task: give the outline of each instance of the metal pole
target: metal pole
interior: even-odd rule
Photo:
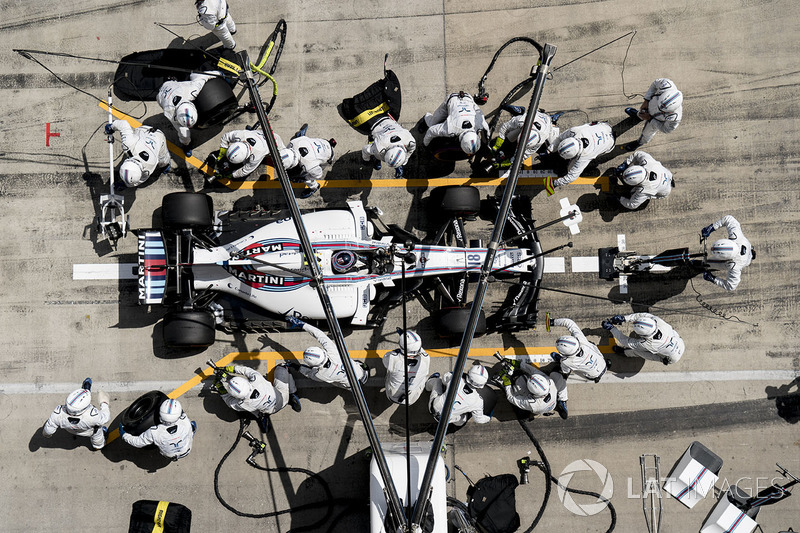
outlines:
[[[444,439],[450,416],[476,328],[479,315],[488,285],[488,281],[496,254],[502,239],[502,235],[516,186],[526,144],[523,140],[528,138],[530,133],[552,59],[555,54],[556,46],[545,44],[540,54],[540,61],[527,115],[520,135],[513,165],[510,171],[483,266],[473,300],[467,325],[459,348],[452,379],[449,385],[444,407],[437,428],[411,521],[412,526],[420,524],[428,502],[427,497],[429,493],[436,464]]]
[[[267,117],[251,70],[247,52],[243,50],[240,54],[242,62],[244,80],[246,84],[271,154],[275,163],[275,172],[279,180],[283,194],[291,213],[293,222],[304,254],[311,272],[311,276],[325,314],[332,336],[342,360],[344,369],[378,466],[386,490],[388,510],[400,521],[408,523],[391,475],[360,384],[352,368],[352,363],[344,337],[325,286],[323,275],[315,259],[312,245],[305,227],[286,171],[281,162],[280,153]]]

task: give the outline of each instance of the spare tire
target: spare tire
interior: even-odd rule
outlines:
[[[126,432],[138,436],[149,428],[158,424],[158,418],[157,414],[161,403],[167,399],[167,395],[160,391],[151,391],[140,397],[131,404],[123,413],[120,420]]]
[[[168,194],[162,198],[162,209],[161,213],[162,223],[165,229],[180,229],[185,228],[200,229],[210,229],[213,224],[213,201],[207,194],[190,192],[178,192]]]
[[[204,348],[213,345],[215,338],[215,318],[209,311],[170,311],[165,315],[163,325],[163,337],[165,346],[175,348]]]
[[[439,316],[437,320],[437,331],[440,337],[444,337],[453,338],[462,336],[467,327],[470,310],[469,306],[462,308],[454,308],[444,309]],[[475,332],[475,336],[482,336],[487,332],[486,317],[483,309],[481,309],[478,318]]]
[[[479,213],[481,209],[480,192],[476,187],[470,186],[453,186],[444,188],[442,194],[440,208],[447,214],[458,214],[475,215]]]
[[[194,104],[198,112],[198,120],[195,127],[202,129],[222,122],[231,115],[234,110],[238,107],[238,101],[231,86],[222,78],[212,78],[207,81],[194,101]]]

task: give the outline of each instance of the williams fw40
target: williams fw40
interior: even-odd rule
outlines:
[[[161,304],[170,307],[163,324],[165,345],[173,347],[203,347],[213,345],[215,326],[224,330],[271,331],[285,328],[287,314],[309,321],[326,319],[293,224],[283,213],[262,210],[215,212],[209,195],[179,192],[166,195],[162,202],[162,229],[138,230],[139,303],[144,305]],[[427,243],[397,225],[384,225],[378,208],[365,208],[360,201],[349,201],[346,209],[323,209],[302,214],[337,318],[358,326],[377,326],[383,322],[389,309],[407,299],[415,298],[438,319],[437,330],[442,336],[460,337],[469,316],[468,280],[479,273],[487,252],[480,242],[467,240],[463,221],[477,218],[482,209],[488,216],[497,206],[498,199],[481,200],[475,187],[444,187],[433,190],[428,203],[442,224]],[[540,246],[530,216],[530,200],[517,199],[521,209],[513,209],[506,231],[517,247],[500,249],[495,260],[492,276],[517,278],[499,311],[487,319],[482,314],[479,330],[514,330],[532,327],[536,324],[538,289],[543,269]]]

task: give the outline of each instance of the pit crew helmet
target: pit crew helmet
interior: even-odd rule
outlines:
[[[540,132],[535,129],[531,129],[526,146],[529,147],[533,147],[538,148],[542,142]]]
[[[280,150],[280,155],[282,163],[285,169],[288,170],[295,167],[299,162],[298,157],[294,150],[288,148],[284,148]]]
[[[580,352],[580,345],[579,341],[576,337],[572,336],[561,336],[556,343],[556,348],[560,355],[568,357],[575,355]]]
[[[252,388],[248,379],[241,376],[234,376],[227,380],[226,389],[231,396],[237,399],[242,400],[248,398],[252,392]]]
[[[384,154],[384,160],[390,167],[394,168],[398,168],[402,166],[405,160],[406,151],[403,147],[398,145],[399,146],[394,146],[386,150]]]
[[[640,184],[645,180],[647,173],[646,169],[643,166],[637,165],[630,166],[623,172],[622,179],[625,184],[629,186],[636,186]]]
[[[322,348],[315,346],[311,346],[306,349],[303,354],[303,358],[304,362],[307,366],[314,367],[322,366],[327,360],[327,356]]]
[[[177,106],[175,110],[175,121],[182,127],[189,128],[194,127],[198,119],[198,113],[196,107],[192,102],[184,101]]]
[[[459,140],[460,146],[463,152],[469,155],[473,155],[479,150],[480,146],[480,140],[477,133],[472,130],[462,132],[459,136]]]
[[[483,365],[478,364],[473,366],[469,371],[466,378],[467,383],[474,388],[479,389],[484,387],[488,380],[488,373]]]
[[[82,388],[74,391],[67,396],[64,406],[67,413],[73,416],[78,416],[88,409],[91,404],[91,393],[87,390]]]
[[[529,391],[535,398],[541,398],[547,395],[550,390],[550,379],[544,375],[537,373],[530,376],[526,384]]]
[[[668,89],[660,95],[660,98],[658,106],[660,111],[665,112],[674,112],[681,108],[683,96],[681,92],[673,86],[672,88]]]
[[[649,317],[643,317],[635,320],[633,324],[633,331],[643,338],[649,338],[656,334],[657,329],[657,325],[655,320]]]
[[[231,144],[226,153],[226,157],[231,164],[238,165],[243,163],[251,156],[251,149],[249,144],[245,142],[236,142]]]
[[[710,254],[712,260],[722,260],[727,261],[733,259],[734,255],[735,255],[736,245],[731,239],[719,239],[712,245]]]
[[[574,137],[570,137],[561,141],[557,147],[558,153],[563,159],[572,159],[580,154],[583,148],[580,140]]]
[[[408,354],[410,356],[416,356],[422,348],[422,344],[420,336],[415,331],[408,330],[402,335],[398,341],[401,351],[405,349],[407,344]]]
[[[119,172],[120,178],[125,185],[129,187],[135,187],[139,185],[143,182],[143,170],[140,162],[135,158],[127,158],[120,166]]]
[[[161,403],[159,410],[159,417],[162,423],[169,425],[175,424],[183,413],[182,406],[178,400],[168,399]]]

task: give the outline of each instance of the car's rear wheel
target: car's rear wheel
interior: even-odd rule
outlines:
[[[203,88],[194,101],[195,106],[198,112],[198,120],[197,127],[202,128],[220,123],[226,119],[238,106],[238,102],[231,86],[223,78],[212,78],[206,82]]]
[[[210,228],[213,223],[213,202],[210,196],[202,193],[184,192],[176,192],[163,196],[161,216],[163,225],[166,229],[174,229],[189,228],[201,230]]]
[[[475,215],[479,213],[481,208],[480,193],[476,187],[470,186],[453,186],[444,188],[441,199],[440,208],[447,214],[458,214]]]
[[[437,331],[441,337],[461,337],[467,328],[470,311],[469,307],[457,308],[445,309],[439,316],[437,322]],[[481,309],[478,318],[475,332],[475,336],[480,336],[486,333],[487,329],[485,312]]]
[[[435,137],[427,147],[436,160],[451,162],[465,160],[471,157],[461,149],[460,144],[457,137]]]
[[[215,340],[215,319],[209,311],[171,311],[164,317],[163,328],[163,337],[165,346],[175,348],[202,348],[211,346]]]
[[[138,436],[149,428],[158,424],[157,416],[158,410],[162,402],[166,400],[167,396],[162,391],[151,391],[140,397],[131,404],[121,416],[121,423],[124,427],[125,431],[133,435]]]

